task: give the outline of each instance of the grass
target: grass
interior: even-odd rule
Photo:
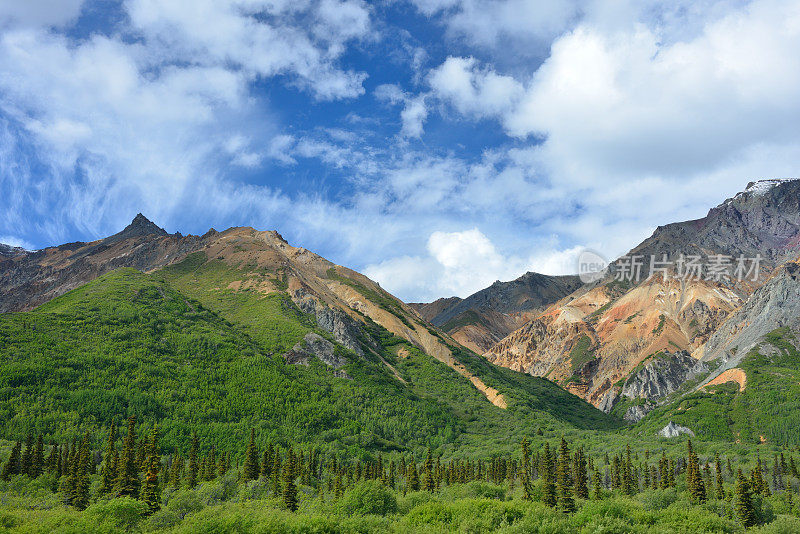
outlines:
[[[594,354],[592,350],[590,350],[591,346],[591,339],[584,334],[576,343],[570,352],[571,366],[573,373],[577,372],[585,364],[594,359]]]

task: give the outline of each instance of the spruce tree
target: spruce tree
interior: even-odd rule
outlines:
[[[117,472],[117,479],[115,487],[115,493],[119,496],[128,496],[134,498],[138,497],[140,486],[140,482],[138,477],[140,465],[137,462],[137,445],[135,429],[135,415],[128,418],[128,429],[126,437],[123,444],[123,449],[119,461]]]
[[[690,495],[692,502],[696,504],[703,504],[706,500],[706,490],[702,475],[700,474],[699,460],[692,447],[691,440],[687,440],[687,448],[688,452],[686,476],[687,489]]]
[[[89,503],[89,486],[90,484],[88,471],[90,462],[89,435],[88,430],[81,443],[77,457],[74,461],[74,483],[71,484],[71,496],[70,503],[79,510],[85,509]]]
[[[184,462],[179,453],[173,459],[170,467],[169,476],[169,486],[174,489],[180,488],[181,474]]]
[[[159,487],[158,475],[160,468],[160,454],[157,443],[157,428],[154,427],[151,434],[148,449],[147,468],[140,498],[148,507],[149,513],[155,513],[160,507],[160,503],[161,499]]]
[[[577,497],[583,499],[588,499],[589,495],[589,492],[587,484],[588,480],[587,465],[585,455],[582,447],[577,449],[574,458],[575,495]]]
[[[527,501],[532,501],[532,492],[530,476],[530,443],[527,437],[524,437],[521,443],[522,449],[522,472],[523,494],[523,499]]]
[[[36,478],[42,474],[45,462],[44,455],[44,447],[42,435],[39,433],[32,455],[30,473],[31,478]]]
[[[601,500],[603,496],[601,479],[600,475],[599,470],[596,469],[593,474],[593,499],[597,500]]]
[[[432,452],[430,448],[428,448],[425,466],[424,491],[425,490],[432,493],[435,488],[433,460],[432,456]]]
[[[568,446],[563,436],[561,441],[557,468],[556,473],[556,481],[559,510],[564,513],[571,513],[575,511],[575,504],[572,495],[572,479],[570,471],[570,455]]]
[[[1,476],[3,480],[8,481],[12,475],[20,474],[21,464],[21,443],[17,441],[11,452],[9,459],[4,466]]]
[[[263,459],[262,457],[260,476],[267,478],[271,477],[271,471],[273,459],[272,460],[273,450],[273,445],[269,443],[263,454]]]
[[[737,517],[745,528],[755,525],[756,521],[755,509],[752,500],[752,495],[750,485],[742,473],[740,468],[737,473],[737,482],[735,492],[734,508]]]
[[[542,464],[542,502],[549,507],[555,507],[557,503],[557,497],[555,483],[555,472],[553,459],[549,444],[545,441]]]
[[[109,430],[109,434],[107,442],[107,448],[101,473],[101,485],[99,491],[102,494],[108,494],[113,490],[117,478],[116,467],[114,464],[116,433],[116,426],[112,423]]]
[[[193,433],[191,447],[189,455],[189,461],[187,477],[187,483],[189,488],[193,488],[197,486],[199,465],[198,461],[199,447],[199,441],[195,432]]]
[[[29,475],[30,476],[32,468],[33,448],[33,435],[30,431],[27,435],[24,452],[22,456],[20,471],[20,473]]]
[[[414,491],[418,491],[420,488],[420,483],[416,463],[412,460],[408,465],[409,472],[407,478],[407,485],[409,490]]]
[[[294,475],[295,475],[294,459],[292,449],[290,448],[287,454],[287,459],[284,465],[283,484],[283,503],[286,508],[292,512],[296,511],[298,507],[297,498],[297,489],[295,485]]]
[[[725,499],[726,496],[724,488],[722,469],[720,458],[718,453],[715,453],[715,459],[716,489],[717,499]]]
[[[254,480],[258,478],[260,473],[258,455],[258,449],[255,442],[255,430],[251,429],[250,439],[246,451],[246,457],[243,472],[243,477],[245,481]]]

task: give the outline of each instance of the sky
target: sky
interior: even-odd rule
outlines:
[[[511,280],[530,270],[551,274],[575,273],[577,255],[587,247],[612,259],[626,252],[664,223],[697,218],[753,180],[800,176],[800,0],[645,0],[377,0],[0,0],[0,242],[35,249],[66,242],[91,240],[120,231],[139,211],[170,232],[201,234],[211,227],[249,226],[279,231],[287,240],[368,275],[406,302],[456,295],[464,297],[498,280]]]

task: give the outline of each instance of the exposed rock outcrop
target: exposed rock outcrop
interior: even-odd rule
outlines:
[[[336,341],[360,356],[364,355],[359,338],[365,339],[369,337],[364,334],[359,324],[342,310],[329,307],[302,288],[296,288],[291,295],[292,299],[303,312],[311,314],[316,318],[317,323],[320,327],[333,335]]]
[[[113,270],[124,267],[131,267],[141,271],[150,271],[174,263],[192,252],[202,249],[207,242],[207,238],[169,234],[139,213],[128,226],[120,232],[106,238],[88,243],[78,242],[32,251],[15,248],[0,250],[0,313],[30,310],[48,301]]]
[[[678,437],[682,434],[686,434],[692,437],[696,436],[693,431],[687,427],[675,424],[675,423],[671,421],[657,433],[658,435],[665,438],[673,438]]]
[[[782,287],[774,287],[773,303],[785,307],[781,312],[768,311],[761,317],[741,313],[748,306],[741,306],[751,293],[768,279],[783,262],[800,254],[800,180],[749,183],[746,190],[709,211],[705,218],[662,226],[628,254],[640,256],[643,267],[639,281],[616,280],[613,275],[622,263],[613,261],[607,278],[584,286],[549,307],[483,353],[490,361],[561,383],[596,406],[608,409],[613,403],[610,385],[626,379],[649,356],[660,351],[684,350],[693,354],[706,344],[704,359],[717,358],[723,351],[728,358],[747,350],[764,334],[800,317],[800,291],[790,295],[791,285],[787,279]],[[707,257],[718,254],[731,256],[731,275],[735,275],[736,257],[752,258],[761,255],[758,272],[743,272],[744,277],[717,280],[707,276],[686,280],[676,278],[674,270],[648,278],[649,258],[677,260],[680,256],[698,255],[705,264]],[[693,375],[688,373],[658,385],[651,376],[640,385],[658,395],[661,390],[672,390]],[[575,349],[584,335],[591,339],[590,351]],[[727,319],[740,307],[741,320]],[[584,366],[591,357],[592,366]],[[753,266],[746,260],[744,268]]]
[[[679,351],[674,353],[666,352],[658,353],[627,379],[622,390],[622,395],[631,399],[645,399],[651,401],[657,401],[675,392],[685,383],[709,371],[707,363],[695,359],[685,351]]]
[[[337,376],[344,378],[350,378],[346,372],[340,370],[347,362],[346,358],[336,354],[335,345],[329,341],[315,333],[307,333],[304,338],[288,351],[283,356],[287,363],[297,365],[309,365],[310,361],[315,358],[321,361],[335,370]]]
[[[769,281],[755,291],[740,308],[729,317],[710,337],[702,350],[702,360],[721,358],[725,364],[719,372],[734,366],[771,331],[786,326],[797,328],[800,324],[800,263],[793,261],[783,265]]]
[[[655,405],[650,403],[644,403],[646,404],[637,405],[629,407],[623,417],[624,421],[631,423],[635,423],[639,421],[644,418],[647,414],[655,408]]]

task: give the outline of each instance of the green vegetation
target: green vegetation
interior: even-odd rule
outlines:
[[[570,352],[571,366],[573,373],[577,371],[585,364],[592,360],[594,357],[593,351],[590,350],[591,346],[591,339],[584,334],[576,343]]]
[[[493,406],[466,378],[369,320],[363,330],[379,342],[376,348],[363,341],[367,357],[361,358],[337,344],[335,350],[349,362],[342,368],[351,379],[337,377],[328,366],[314,359],[309,366],[287,365],[281,356],[311,331],[332,340],[330,334],[318,328],[313,317],[300,311],[285,294],[227,290],[230,283],[242,280],[246,273],[196,253],[181,263],[147,276],[129,268],[112,272],[31,312],[0,316],[0,436],[25,436],[30,432],[61,441],[80,437],[86,431],[96,434],[111,425],[124,426],[119,414],[136,415],[142,435],[157,424],[164,450],[171,450],[188,441],[194,428],[202,444],[214,441],[221,450],[228,450],[255,429],[269,434],[275,442],[316,443],[330,450],[365,451],[443,447],[451,451],[508,449],[508,435],[518,439],[545,424],[553,428],[616,428],[617,422],[550,382],[494,366],[460,346],[451,347],[458,360],[509,399],[508,411]],[[399,381],[379,358],[395,366],[404,382]],[[400,346],[411,356],[400,360],[395,354]]]
[[[610,455],[587,454],[584,447],[562,439],[532,443],[525,438],[513,454],[474,459],[444,458],[430,450],[423,456],[396,453],[359,458],[323,452],[317,448],[279,447],[255,434],[240,445],[239,456],[263,458],[261,472],[256,476],[251,466],[237,467],[228,454],[216,454],[213,445],[200,451],[201,478],[194,481],[192,469],[179,454],[162,455],[156,431],[138,442],[130,432],[102,457],[82,444],[80,450],[69,444],[47,446],[47,459],[35,477],[18,469],[0,481],[0,528],[9,533],[52,532],[162,532],[183,533],[232,532],[443,532],[456,531],[509,533],[538,532],[565,533],[619,532],[634,533],[690,532],[736,533],[752,527],[757,532],[796,532],[800,527],[800,507],[793,493],[798,479],[796,456],[774,457],[772,485],[764,481],[762,461],[732,456],[703,456],[690,441],[673,456],[627,447]],[[83,473],[84,500],[76,501],[68,486],[78,472]],[[142,488],[140,493],[124,491],[124,481],[131,472]],[[118,484],[105,490],[100,481],[109,470]],[[136,464],[116,464],[117,447],[121,458],[136,458]]]
[[[800,446],[800,434],[797,430],[800,426],[800,353],[795,345],[797,341],[788,329],[783,328],[769,334],[764,345],[751,351],[737,366],[746,373],[747,385],[744,391],[739,391],[739,384],[730,382],[688,394],[671,403],[657,409],[639,424],[640,430],[647,432],[660,428],[670,420],[689,427],[701,438],[711,440],[740,441],[748,443],[759,443],[763,441],[785,446]]]
[[[27,313],[0,315],[0,437],[14,441],[0,441],[0,532],[693,532],[741,532],[746,526],[766,532],[800,531],[796,446],[800,445],[800,355],[794,338],[786,328],[770,333],[766,347],[750,353],[739,365],[747,374],[748,388],[729,383],[690,394],[658,408],[640,423],[629,428],[549,381],[498,367],[432,330],[465,369],[504,396],[508,409],[497,408],[460,373],[366,318],[358,334],[364,357],[344,348],[286,296],[287,274],[245,265],[232,266],[198,252],[178,264],[150,274],[122,268]],[[287,365],[283,355],[312,331],[328,340],[346,363],[339,373],[315,358],[307,365]],[[328,272],[400,318],[405,314],[398,302],[332,271]],[[671,420],[690,427],[699,436],[695,442],[659,439],[655,432]],[[573,372],[592,359],[591,338],[583,335],[571,350]],[[621,400],[614,413],[639,401]]]

